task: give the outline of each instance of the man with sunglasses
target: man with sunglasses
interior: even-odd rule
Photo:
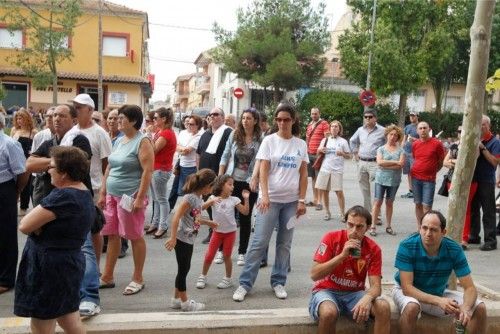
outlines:
[[[196,151],[197,155],[197,166],[198,170],[205,168],[209,168],[218,174],[220,161],[225,148],[225,146],[232,129],[224,124],[224,113],[221,108],[215,107],[210,112],[208,116],[210,120],[209,126],[200,138],[199,144]],[[211,235],[211,228],[208,236],[201,242],[208,245]],[[211,210],[208,210],[210,216],[211,218]]]
[[[371,190],[370,183],[374,181],[377,165],[376,161],[377,149],[381,146],[385,144],[385,128],[377,123],[377,112],[373,109],[366,109],[363,114],[364,118],[364,125],[358,129],[350,139],[350,147],[354,154],[354,159],[357,161],[358,181],[363,197],[364,203],[364,207],[371,212],[372,206]],[[374,217],[376,224],[380,225],[378,217]]]

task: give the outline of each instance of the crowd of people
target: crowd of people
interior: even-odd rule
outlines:
[[[489,117],[483,116],[477,162],[471,187],[461,245],[445,237],[446,221],[440,212],[432,210],[437,173],[443,165],[450,169],[446,183],[450,187],[460,142],[450,145],[447,153],[441,142],[430,135],[430,125],[411,112],[409,125],[402,129],[394,125],[378,125],[376,109],[366,109],[363,114],[364,122],[349,140],[343,138],[343,126],[339,120],[322,120],[319,108],[312,108],[305,141],[300,138],[300,116],[291,104],[282,101],[273,112],[273,126],[269,127],[266,115],[253,108],[245,109],[237,120],[214,107],[205,120],[193,114],[182,120],[184,129],[177,134],[173,130],[174,113],[170,108],[161,108],[145,115],[139,106],[128,105],[103,113],[95,111],[94,102],[88,94],[79,94],[69,103],[48,108],[44,116],[45,128],[37,133],[32,116],[24,110],[16,111],[11,137],[0,133],[0,198],[5,205],[5,224],[0,224],[0,294],[15,288],[15,315],[32,318],[32,330],[51,332],[57,322],[66,332],[84,332],[79,316],[89,317],[100,313],[99,289],[115,288],[114,271],[118,258],[125,256],[130,241],[134,264],[130,282],[122,291],[125,296],[139,293],[146,286],[143,271],[147,256],[146,233],[159,240],[168,235],[164,248],[175,252],[178,268],[170,307],[184,311],[201,311],[206,305],[188,297],[186,279],[190,270],[194,244],[202,224],[209,227],[208,235],[201,241],[209,245],[195,287],[205,289],[212,262],[225,264],[225,274],[216,287],[226,289],[234,286],[232,256],[238,228],[239,236],[236,264],[242,268],[232,299],[241,303],[253,288],[260,268],[266,264],[272,234],[276,232],[275,258],[269,281],[276,298],[287,299],[287,276],[291,268],[291,251],[295,223],[304,217],[307,205],[324,213],[324,220],[333,219],[328,193],[335,190],[339,209],[338,215],[346,228],[326,233],[314,254],[310,278],[315,282],[309,310],[321,333],[333,333],[338,316],[345,313],[359,323],[375,318],[375,333],[387,333],[390,325],[390,310],[387,302],[381,297],[381,250],[376,241],[377,225],[382,225],[381,208],[385,199],[385,233],[397,235],[392,222],[393,206],[403,173],[407,175],[411,191],[403,197],[414,198],[417,233],[401,242],[395,261],[397,270],[393,297],[401,315],[400,329],[412,334],[419,312],[453,316],[472,333],[485,332],[486,309],[477,296],[464,252],[470,243],[480,243],[480,218],[482,209],[484,240],[480,250],[489,251],[497,248],[496,236],[500,231],[495,218],[495,174],[500,154],[500,141],[491,133]],[[364,204],[346,209],[343,189],[344,159],[356,160],[359,186]],[[28,235],[16,279],[18,214],[21,218],[19,231]],[[465,290],[463,295],[445,290],[446,280],[453,269]],[[314,198],[305,200],[309,176]],[[55,285],[63,295],[44,296]],[[146,223],[146,208],[152,204],[152,219]],[[5,117],[0,113],[0,127],[5,128]],[[103,266],[100,260],[103,250],[107,255]],[[364,291],[367,276],[371,287]],[[253,211],[255,222],[251,239]],[[34,209],[28,211],[30,198]],[[53,275],[64,269],[65,275]]]

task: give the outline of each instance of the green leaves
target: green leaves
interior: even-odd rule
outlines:
[[[216,62],[223,63],[226,70],[236,73],[242,78],[253,81],[264,87],[272,86],[276,89],[292,90],[316,81],[324,71],[324,60],[322,56],[326,49],[330,44],[330,36],[327,30],[327,20],[324,14],[324,4],[320,4],[317,9],[313,9],[309,0],[256,0],[245,10],[241,8],[238,12],[238,26],[236,32],[232,33],[226,31],[215,23],[213,30],[219,47],[212,53]]]
[[[21,29],[25,32],[28,42],[26,47],[6,58],[10,63],[23,70],[27,76],[33,78],[33,82],[36,87],[44,87],[53,83],[57,77],[57,64],[65,60],[71,59],[73,54],[68,46],[69,40],[73,34],[73,29],[81,13],[81,0],[44,0],[37,6],[31,6],[28,10],[19,3],[9,2],[2,2],[6,9],[6,14],[0,19],[8,24],[9,29]]]

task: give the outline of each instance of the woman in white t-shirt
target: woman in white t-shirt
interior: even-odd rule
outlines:
[[[199,116],[193,115],[185,118],[183,123],[186,129],[179,132],[177,139],[177,148],[178,160],[176,166],[174,182],[173,182],[169,197],[169,203],[171,210],[175,206],[178,196],[183,196],[183,187],[189,175],[196,173],[197,169],[196,164],[196,150],[198,146],[200,138],[203,132],[202,127],[202,120]]]
[[[271,285],[277,298],[284,300],[287,296],[284,286],[285,286],[290,262],[290,252],[294,228],[288,229],[286,225],[290,219],[304,215],[306,211],[305,202],[305,197],[307,186],[307,146],[304,140],[298,138],[300,131],[298,118],[292,106],[286,103],[281,103],[277,108],[275,115],[274,133],[264,138],[260,146],[256,159],[260,160],[259,172],[260,182],[258,209],[255,224],[255,232],[250,246],[246,254],[244,267],[239,279],[240,285],[233,295],[233,301],[243,301],[247,292],[251,290],[258,274],[261,261],[269,244],[273,231],[277,229],[276,244],[276,254],[271,276]]]
[[[331,214],[329,204],[329,191],[332,190],[336,192],[340,211],[339,216],[343,222],[345,211],[345,200],[343,190],[344,159],[349,158],[351,153],[347,140],[341,137],[343,133],[343,129],[342,125],[339,121],[335,120],[330,123],[330,136],[322,140],[316,152],[325,154],[325,156],[315,183],[315,188],[320,190],[320,198],[322,198],[326,212],[324,220],[331,220]]]

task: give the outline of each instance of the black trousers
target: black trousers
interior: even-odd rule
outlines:
[[[190,269],[191,261],[193,250],[193,245],[189,244],[177,239],[175,249],[176,258],[178,266],[178,271],[177,275],[175,279],[175,287],[178,291],[182,292],[186,291],[186,279]]]
[[[471,220],[470,239],[479,239],[479,235],[481,230],[481,215],[480,211],[482,208],[482,219],[484,231],[484,244],[497,245],[496,234],[496,215],[495,192],[495,183],[478,182],[477,190],[471,204]]]
[[[239,216],[239,223],[240,227],[239,242],[238,254],[246,254],[250,237],[251,231],[251,223],[252,211],[257,199],[258,195],[257,193],[251,191],[248,183],[241,181],[234,181],[234,186],[233,195],[239,198],[243,202],[242,191],[246,190],[250,191],[249,203],[249,211],[248,215],[244,215],[238,212]]]
[[[16,184],[14,180],[11,180],[6,182],[0,183],[0,201],[2,208],[2,217],[0,220],[0,286],[10,288],[14,286],[15,282],[16,272],[18,257],[17,217],[17,211]]]
[[[20,208],[26,211],[29,207],[29,203],[31,198],[32,189],[32,185],[33,179],[31,174],[30,174],[28,182],[22,191],[20,195]]]

